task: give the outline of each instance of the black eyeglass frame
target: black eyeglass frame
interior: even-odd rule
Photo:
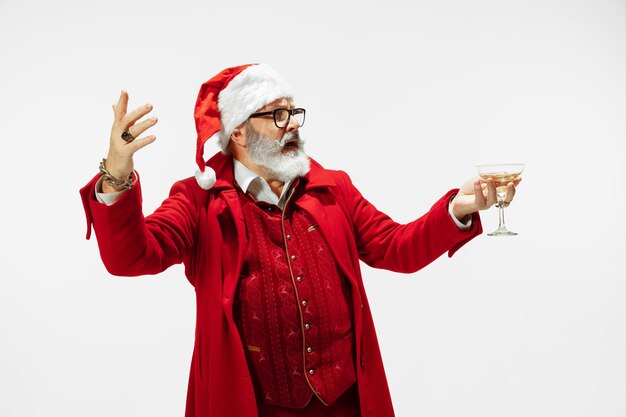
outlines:
[[[271,111],[255,113],[250,115],[249,118],[253,118],[266,116],[271,115],[273,116],[274,123],[276,127],[280,129],[285,128],[289,125],[290,118],[296,114],[301,112],[302,116],[302,123],[298,124],[300,128],[304,125],[306,117],[306,110],[303,108],[285,109],[287,108],[278,108]],[[276,115],[278,111],[287,111],[289,115],[284,125],[285,126],[280,126],[277,120]]]

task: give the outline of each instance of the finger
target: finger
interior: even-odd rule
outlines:
[[[512,201],[515,195],[516,191],[516,190],[515,186],[513,182],[509,182],[507,185],[507,189],[506,194],[504,201],[507,205]]]
[[[116,124],[121,122],[126,113],[127,109],[128,99],[128,93],[124,90],[122,90],[119,98],[117,103],[114,107],[115,121]]]
[[[154,117],[143,121],[128,128],[127,130],[136,138],[148,129],[156,124],[158,120],[156,117]]]
[[[487,180],[487,192],[486,203],[487,207],[490,207],[497,203],[497,190],[494,183],[492,179],[488,179],[490,180]]]
[[[152,104],[146,104],[143,106],[139,107],[128,113],[123,117],[122,125],[126,128],[133,125],[139,119],[144,116],[152,110]]]
[[[481,210],[482,209],[486,208],[485,197],[483,193],[483,187],[480,181],[475,181],[474,184],[474,188],[475,202],[477,209]]]
[[[156,136],[154,135],[150,135],[145,137],[137,139],[133,141],[128,143],[126,146],[128,146],[132,152],[133,153],[134,153],[146,146],[147,146],[152,143],[156,140]]]

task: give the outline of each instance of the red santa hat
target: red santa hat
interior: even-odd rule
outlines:
[[[194,115],[197,133],[196,161],[199,169],[195,176],[198,183],[203,189],[208,190],[214,185],[216,179],[214,170],[206,165],[204,158],[204,144],[209,140],[215,139],[223,152],[227,153],[227,148],[232,132],[252,114],[262,107],[280,98],[294,98],[290,87],[273,68],[266,64],[249,64],[225,69],[202,85],[199,92],[195,107]]]

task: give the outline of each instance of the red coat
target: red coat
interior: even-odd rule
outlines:
[[[136,185],[111,207],[95,201],[94,190],[98,175],[81,190],[88,224],[88,239],[92,223],[97,236],[102,259],[108,271],[114,275],[134,276],[158,273],[177,263],[184,262],[186,277],[195,288],[197,299],[197,318],[195,343],[191,366],[187,400],[186,417],[257,417],[256,402],[241,340],[233,318],[233,301],[245,254],[246,242],[245,224],[239,199],[234,184],[232,158],[218,153],[208,163],[216,171],[217,181],[211,190],[205,192],[192,177],[173,184],[169,197],[153,214],[143,218],[140,185]],[[306,177],[306,195],[296,203],[316,221],[336,260],[351,284],[355,327],[358,386],[363,417],[390,417],[394,414],[373,322],[360,271],[359,259],[371,266],[408,273],[417,271],[448,251],[450,256],[465,243],[482,232],[478,214],[473,215],[473,225],[469,231],[459,231],[447,211],[448,201],[458,190],[451,190],[436,203],[427,214],[406,225],[400,225],[378,210],[361,195],[344,172],[326,170],[312,160],[311,170]]]

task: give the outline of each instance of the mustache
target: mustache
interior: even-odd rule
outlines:
[[[278,141],[276,142],[279,147],[282,148],[289,142],[295,139],[298,143],[299,148],[303,146],[306,142],[303,138],[301,138],[298,131],[293,131],[295,132],[288,132],[284,134],[282,138]]]

